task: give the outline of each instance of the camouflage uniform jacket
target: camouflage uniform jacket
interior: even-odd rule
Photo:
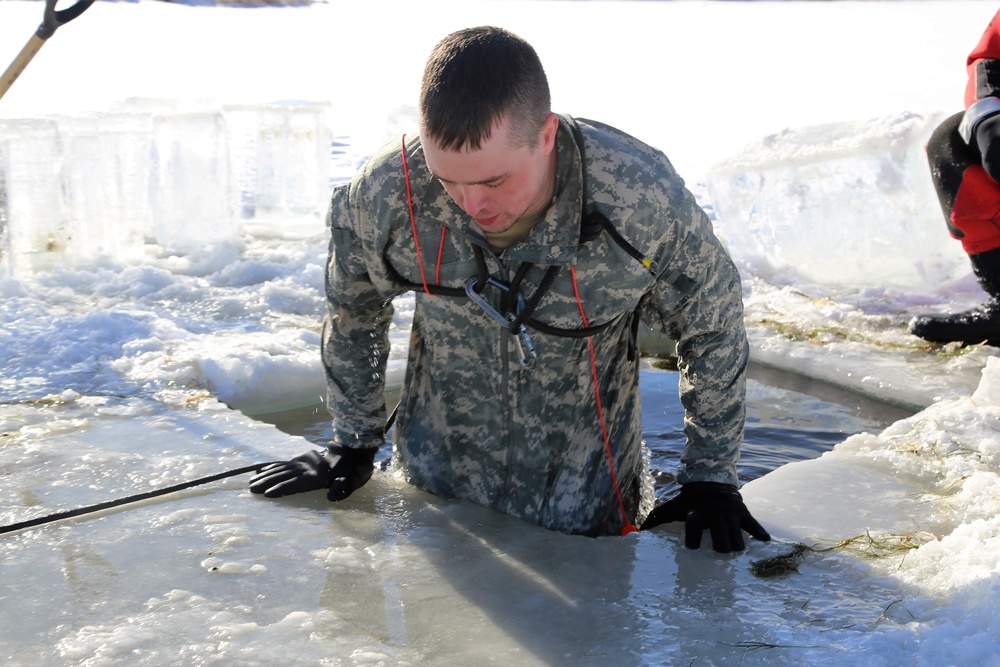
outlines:
[[[554,530],[593,535],[619,533],[624,523],[606,451],[611,452],[625,512],[637,523],[648,478],[643,450],[637,361],[630,354],[633,314],[677,340],[687,441],[678,480],[737,483],[735,467],[743,437],[745,374],[748,356],[739,273],[713,232],[712,225],[663,154],[609,126],[581,119],[587,192],[582,192],[581,154],[566,118],[557,133],[558,171],[555,203],[526,238],[496,255],[473,223],[426,169],[419,137],[388,145],[370,159],[349,184],[334,190],[329,217],[331,239],[323,349],[335,443],[357,448],[381,445],[386,414],[383,389],[393,298],[418,285],[462,288],[479,269],[474,248],[479,245],[491,276],[508,284],[521,263],[528,263],[520,291],[530,300],[549,266],[562,267],[532,316],[550,327],[573,329],[611,323],[589,339],[551,335],[529,327],[538,362],[531,370],[522,367],[516,338],[470,298],[417,292],[404,385],[393,439],[397,457],[414,485],[444,497],[468,499]],[[603,232],[582,240],[581,209],[585,203],[605,213],[622,236],[654,262],[649,270]],[[488,284],[480,293],[498,312],[504,290]],[[404,144],[414,217],[411,221],[402,149]],[[595,396],[592,354],[600,391]]]

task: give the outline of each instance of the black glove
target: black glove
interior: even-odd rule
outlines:
[[[736,487],[732,485],[712,482],[693,482],[684,485],[676,496],[654,508],[642,524],[640,530],[646,530],[663,523],[678,521],[685,521],[685,543],[688,548],[699,549],[704,529],[710,529],[714,551],[722,553],[744,550],[745,542],[741,531],[745,531],[755,538],[764,541],[770,541],[770,535],[751,515]]]
[[[250,481],[250,490],[254,493],[263,493],[265,497],[273,498],[314,490],[327,489],[327,498],[331,501],[343,500],[369,480],[373,473],[376,448],[357,449],[332,445],[323,451],[310,451],[289,461],[270,464],[261,469]]]
[[[981,155],[983,168],[994,181],[1000,182],[1000,114],[995,114],[984,119],[976,126],[975,139]]]

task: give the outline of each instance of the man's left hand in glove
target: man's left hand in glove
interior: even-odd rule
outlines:
[[[688,548],[696,549],[700,547],[703,531],[710,530],[714,550],[723,553],[745,549],[744,531],[761,541],[770,541],[770,535],[751,515],[736,487],[732,485],[712,482],[692,482],[682,486],[681,491],[674,497],[653,509],[643,523],[640,529],[647,530],[663,523],[685,521],[685,543]]]

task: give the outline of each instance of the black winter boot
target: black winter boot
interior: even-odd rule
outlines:
[[[1000,249],[994,249],[987,252],[969,255],[973,270],[980,284],[990,297],[985,303],[968,311],[947,316],[916,316],[909,324],[910,332],[928,341],[938,343],[961,342],[964,346],[984,343],[1000,348]]]

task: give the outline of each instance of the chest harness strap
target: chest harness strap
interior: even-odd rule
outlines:
[[[469,278],[463,288],[451,288],[428,282],[416,223],[404,133],[401,142],[401,153],[406,189],[408,211],[421,278],[421,284],[411,283],[399,276],[399,281],[409,289],[435,295],[469,298],[515,337],[521,354],[521,365],[527,368],[534,367],[537,356],[527,326],[549,335],[574,338],[585,338],[595,335],[615,322],[619,317],[594,326],[584,323],[583,328],[562,328],[548,325],[533,318],[532,314],[554,282],[562,267],[558,265],[549,266],[534,294],[526,300],[519,286],[532,265],[527,262],[520,263],[510,284],[490,275],[482,246],[472,245],[477,266],[477,275]],[[597,238],[602,230],[607,232],[610,238],[631,257],[642,264],[648,270],[653,271],[653,262],[624,239],[605,215],[593,207],[588,213],[585,201],[581,211],[581,242],[588,242]],[[501,311],[497,311],[480,295],[488,285],[501,289]],[[581,164],[585,162],[583,139],[574,119],[568,117],[581,157]],[[443,227],[438,250],[438,270],[434,278],[439,278],[440,264],[447,227]],[[639,317],[632,313],[632,339],[637,338]],[[586,170],[584,167],[582,188],[586,191]],[[630,348],[630,358],[634,357],[635,350]]]

